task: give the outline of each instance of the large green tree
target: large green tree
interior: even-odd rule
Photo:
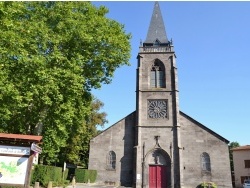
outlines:
[[[89,2],[0,2],[0,28],[1,32],[0,45],[0,131],[10,133],[33,134],[39,134],[43,136],[43,151],[41,156],[46,164],[54,163],[61,149],[67,147],[68,140],[72,138],[72,132],[79,132],[79,135],[84,134],[88,134],[88,128],[87,124],[89,116],[93,110],[91,106],[93,99],[91,92],[91,88],[100,88],[103,83],[110,83],[115,70],[122,65],[129,65],[128,61],[130,56],[130,34],[126,34],[123,25],[113,20],[104,17],[108,11],[105,7],[95,7]]]
[[[91,104],[91,113],[87,116],[86,121],[86,126],[83,127],[86,129],[81,129],[73,131],[70,134],[70,138],[68,141],[66,148],[62,151],[62,155],[60,159],[70,163],[74,163],[82,166],[87,167],[88,163],[89,149],[89,140],[98,134],[97,125],[102,127],[105,123],[109,122],[106,119],[106,115],[108,115],[104,112],[100,112],[101,108],[105,105],[99,100],[95,98]],[[62,160],[61,163],[63,162]]]

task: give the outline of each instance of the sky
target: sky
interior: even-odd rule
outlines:
[[[241,145],[250,145],[250,46],[250,2],[222,1],[218,2],[214,1],[160,1],[160,7],[166,30],[168,39],[172,39],[174,46],[177,59],[179,95],[180,110],[191,117],[231,142],[237,142]],[[105,129],[117,122],[132,112],[136,110],[136,97],[135,93],[136,85],[136,79],[137,57],[139,50],[140,40],[145,41],[154,6],[154,1],[93,1],[92,3],[98,7],[102,5],[109,9],[108,18],[116,20],[120,23],[124,24],[126,33],[131,33],[132,37],[131,42],[132,49],[131,53],[130,66],[123,66],[117,69],[111,84],[103,85],[101,89],[94,90],[93,94],[104,103],[103,111],[107,113],[107,119],[109,122],[102,128]]]

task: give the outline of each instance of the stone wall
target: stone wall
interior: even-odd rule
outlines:
[[[131,186],[133,178],[133,158],[134,136],[135,112],[129,115],[112,126],[91,140],[90,144],[89,165],[88,169],[93,169],[98,171],[97,178],[97,183],[106,184],[112,184],[126,186]],[[109,151],[114,151],[116,155],[116,169],[114,170],[107,169],[107,156]]]
[[[183,188],[194,188],[202,182],[212,182],[216,183],[219,188],[225,187],[230,188],[232,187],[232,182],[231,177],[229,157],[228,145],[227,141],[220,136],[183,113],[182,112],[180,118],[182,145],[181,143],[183,168],[182,170],[183,174],[183,179],[182,184],[184,185]],[[209,173],[202,171],[201,156],[204,151],[210,156],[211,172]]]

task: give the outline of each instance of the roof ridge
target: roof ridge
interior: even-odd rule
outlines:
[[[240,146],[230,149],[234,151],[241,150],[250,150],[250,145],[242,145],[244,146]]]

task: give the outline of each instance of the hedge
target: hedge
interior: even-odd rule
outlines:
[[[61,167],[51,166],[40,165],[36,165],[33,171],[32,172],[31,184],[33,185],[36,183],[34,182],[39,182],[41,186],[47,186],[50,180],[51,181],[52,181],[54,186],[63,185],[67,177],[68,173],[68,168],[64,173],[64,180],[62,179],[63,175],[62,169]]]
[[[75,178],[76,182],[81,183],[89,183],[87,182],[94,183],[96,181],[97,173],[97,171],[96,170],[80,169],[75,169]]]

